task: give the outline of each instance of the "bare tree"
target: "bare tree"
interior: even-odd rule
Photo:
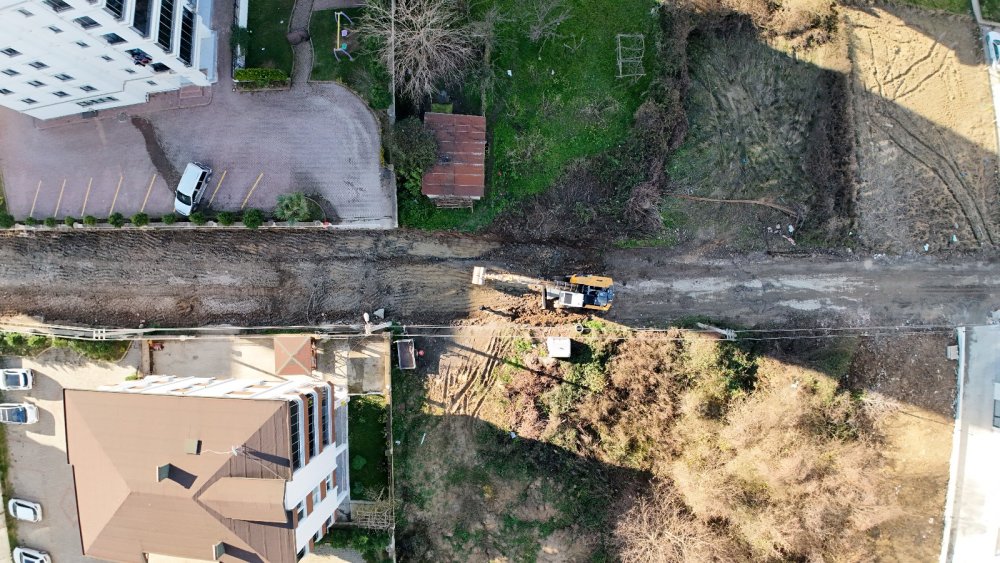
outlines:
[[[692,516],[669,483],[654,481],[652,489],[648,495],[633,498],[631,507],[622,514],[613,531],[613,541],[618,550],[617,554],[624,563],[667,563],[710,560],[714,551],[722,552],[726,539],[713,534],[712,530]]]
[[[369,2],[365,16],[359,26],[360,32],[377,38],[379,46],[378,56],[397,77],[399,93],[413,100],[418,100],[434,92],[436,83],[458,81],[475,54],[476,48],[472,30],[460,23],[460,13],[454,0],[397,0],[395,8],[395,26],[390,6],[384,0]]]
[[[533,15],[529,25],[529,37],[532,42],[546,42],[559,38],[558,27],[570,17],[570,12],[561,0],[541,0],[535,4]]]

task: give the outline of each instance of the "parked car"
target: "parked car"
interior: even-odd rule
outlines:
[[[33,378],[32,370],[20,368],[9,368],[0,370],[0,390],[29,390],[32,388]]]
[[[40,550],[18,546],[13,551],[13,557],[14,563],[51,563],[51,558],[47,552]]]
[[[38,410],[36,406],[26,403],[2,403],[0,406],[0,423],[7,424],[31,424],[38,422]]]
[[[8,511],[11,516],[18,520],[33,522],[39,522],[42,518],[42,508],[40,504],[23,499],[13,498],[8,503]]]
[[[208,188],[208,184],[212,174],[212,169],[204,164],[195,162],[187,164],[176,189],[174,206],[176,212],[184,216],[189,216],[197,207]]]
[[[991,31],[986,34],[988,56],[989,58],[989,62],[994,69],[1000,69],[1000,32],[995,31]]]

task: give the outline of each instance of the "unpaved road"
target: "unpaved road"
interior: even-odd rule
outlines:
[[[444,323],[481,315],[480,306],[503,310],[514,302],[534,308],[533,299],[495,288],[469,285],[472,267],[479,264],[542,277],[585,270],[609,274],[619,282],[618,300],[609,318],[634,326],[656,326],[694,314],[735,321],[746,326],[880,325],[902,323],[983,323],[989,311],[1000,308],[1000,266],[984,261],[943,262],[924,256],[917,259],[844,259],[821,257],[771,258],[760,256],[724,261],[698,260],[660,250],[618,250],[588,257],[568,248],[507,244],[488,238],[403,232],[230,232],[124,232],[45,234],[0,239],[0,314],[20,313],[40,316],[50,322],[71,322],[108,326],[189,326],[214,323],[276,325],[359,320],[362,312],[384,307],[389,318],[409,323]]]

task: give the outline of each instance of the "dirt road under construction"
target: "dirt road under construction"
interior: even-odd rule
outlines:
[[[945,324],[982,323],[1000,306],[1000,266],[975,259],[798,256],[788,257],[749,256],[726,260],[709,260],[657,250],[619,250],[581,255],[577,249],[530,245],[514,245],[490,238],[403,232],[149,232],[38,234],[0,238],[0,314],[30,314],[51,322],[68,322],[102,326],[189,326],[207,324],[274,325],[348,321],[357,322],[363,312],[385,307],[387,318],[407,323],[447,323],[490,313],[533,310],[537,301],[516,288],[470,285],[472,266],[481,265],[513,273],[546,277],[578,271],[612,275],[618,284],[617,301],[607,317],[635,327],[656,326],[696,315],[737,322],[743,326]]]

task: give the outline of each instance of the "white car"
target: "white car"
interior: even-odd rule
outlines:
[[[12,498],[8,503],[8,511],[11,516],[18,520],[32,522],[39,522],[42,518],[42,508],[40,504],[30,501],[16,498]]]
[[[36,406],[28,403],[2,403],[0,406],[0,423],[7,424],[30,424],[38,422],[38,410]]]
[[[988,59],[989,64],[995,69],[1000,69],[1000,32],[994,31],[989,31],[986,36]]]
[[[13,551],[13,557],[14,563],[51,563],[51,558],[47,552],[40,550],[24,547],[16,547]]]
[[[0,370],[0,390],[29,390],[32,388],[33,378],[32,370],[19,368],[9,368]]]
[[[189,216],[198,206],[208,188],[208,184],[212,174],[212,169],[204,164],[193,162],[187,164],[175,192],[174,210],[184,216]]]

